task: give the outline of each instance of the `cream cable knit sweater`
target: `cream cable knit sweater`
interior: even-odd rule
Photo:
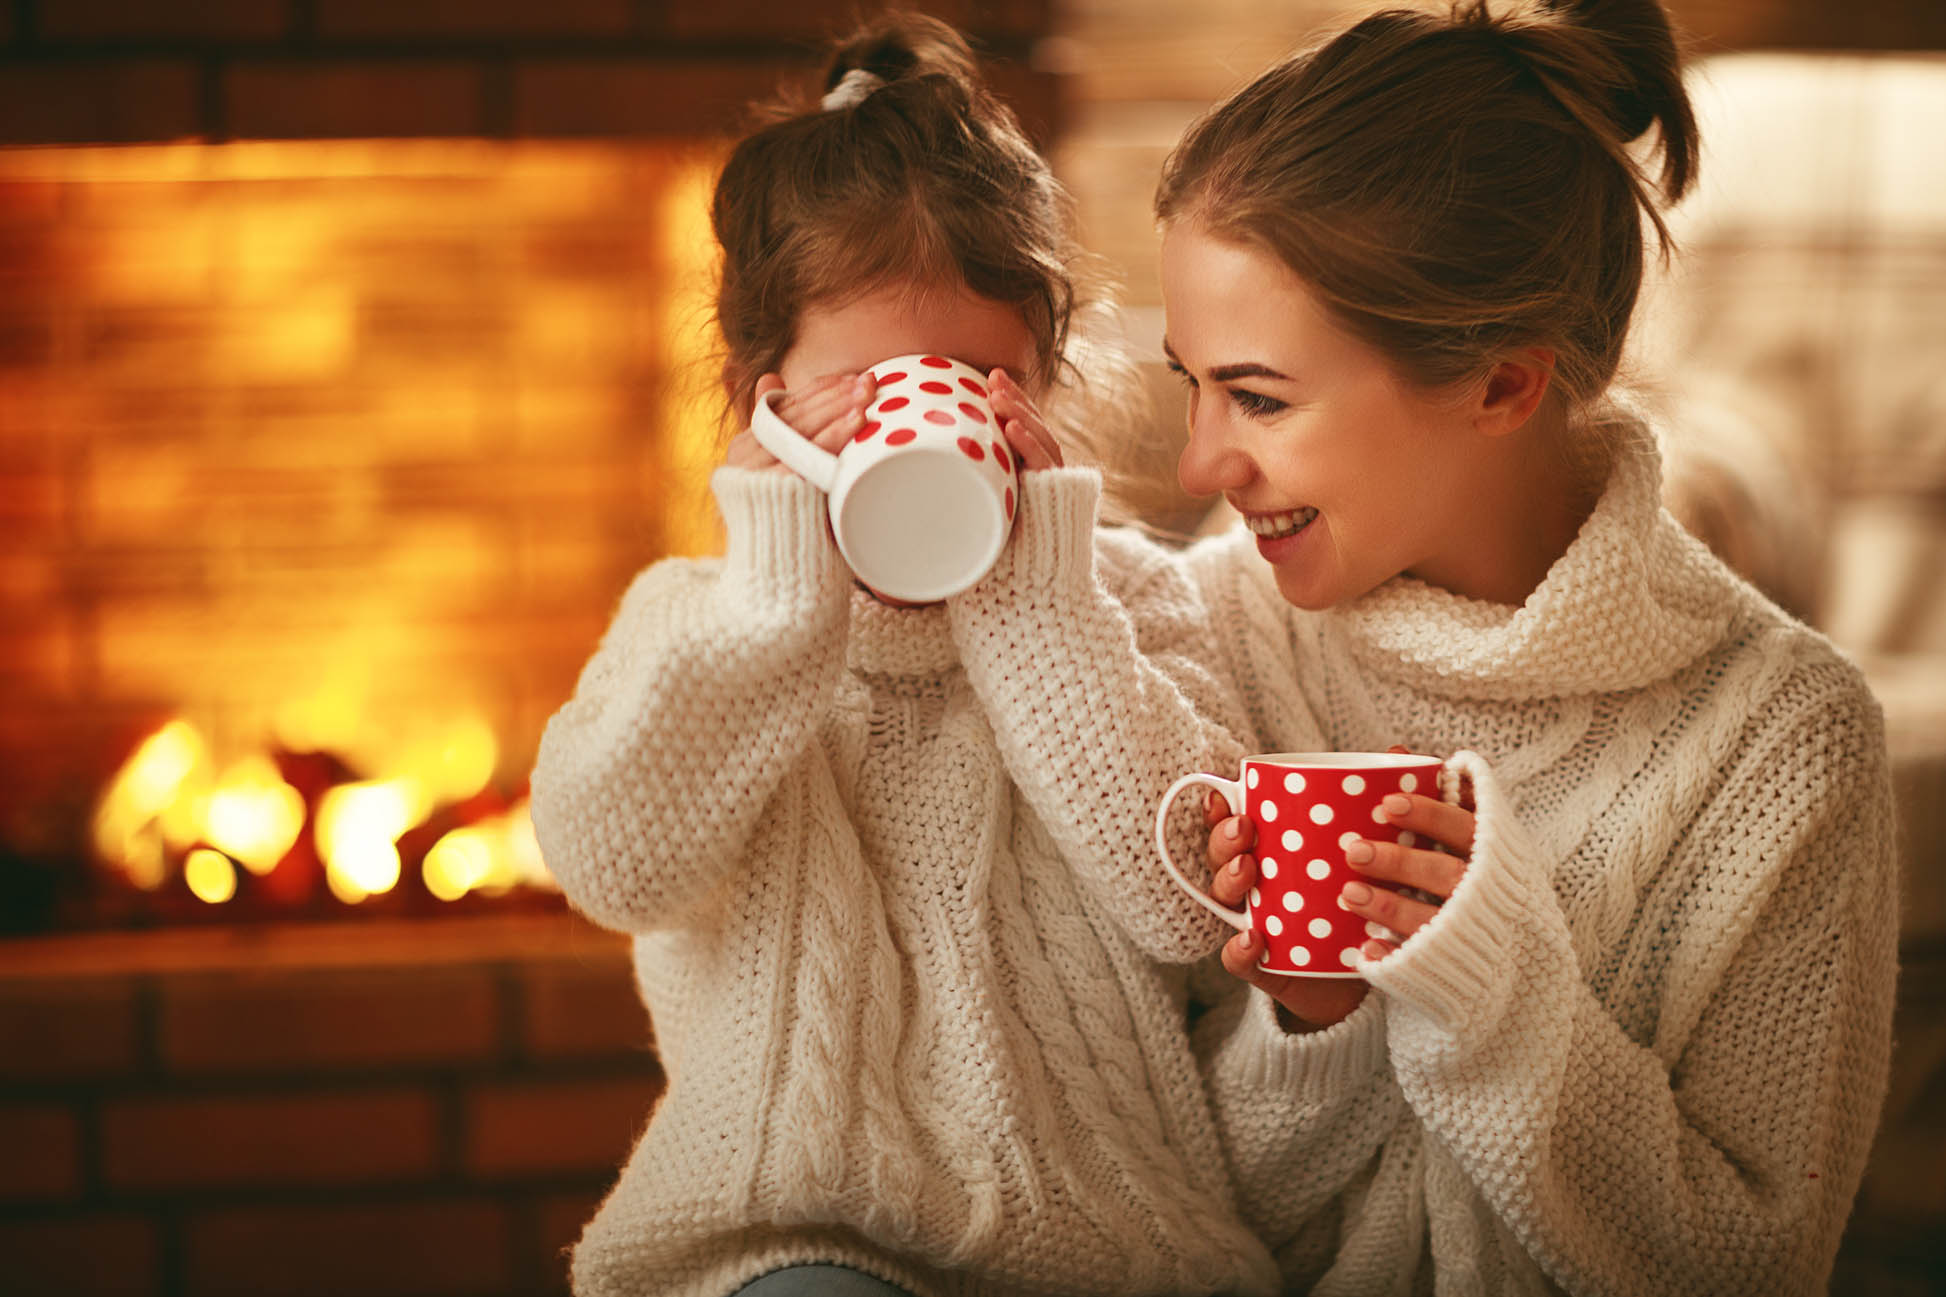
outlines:
[[[1872,1135],[1886,1079],[1898,926],[1889,787],[1879,711],[1855,668],[1737,579],[1660,509],[1654,451],[1631,451],[1573,546],[1521,610],[1468,601],[1403,578],[1327,614],[1304,614],[1283,603],[1246,535],[1208,543],[1191,556],[1234,676],[1266,748],[1461,750],[1478,797],[1478,839],[1468,874],[1436,920],[1369,972],[1376,990],[1348,1020],[1315,1035],[1285,1034],[1264,995],[1234,989],[1196,1031],[1246,1214],[1278,1254],[1289,1290],[1323,1294],[1805,1294],[1822,1292]]]
[[[847,1263],[919,1293],[1248,1294],[1275,1288],[1275,1265],[1237,1217],[1184,1022],[1183,964],[1215,947],[1221,933],[1165,879],[1143,830],[1175,772],[1233,766],[1239,750],[1215,721],[1234,714],[1201,665],[1214,655],[1195,595],[1165,555],[1131,536],[1095,531],[1096,478],[1074,469],[1028,475],[1014,539],[988,579],[944,608],[891,610],[856,591],[827,534],[821,495],[792,475],[721,469],[712,480],[729,535],[725,559],[661,561],[637,578],[571,700],[547,727],[533,781],[533,815],[546,858],[574,905],[602,924],[635,934],[636,969],[670,1084],[616,1186],[573,1253],[574,1289],[587,1297],[725,1293],[779,1265],[820,1260]],[[1073,764],[1086,763],[1104,791],[1079,803],[1064,796]],[[1183,859],[1199,859],[1200,827],[1184,823]]]

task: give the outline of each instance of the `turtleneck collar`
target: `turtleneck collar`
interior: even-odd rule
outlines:
[[[1638,687],[1669,676],[1719,641],[1732,614],[1733,590],[1715,559],[1662,508],[1660,460],[1648,434],[1639,428],[1620,455],[1602,496],[1572,543],[1521,607],[1474,601],[1402,575],[1324,614],[1361,662],[1377,674],[1438,694],[1483,699],[1555,697]]]
[[[906,677],[925,677],[945,674],[958,665],[959,653],[952,636],[947,609],[943,603],[909,608],[893,607],[882,603],[863,589],[855,586],[851,594],[847,665],[860,673]]]

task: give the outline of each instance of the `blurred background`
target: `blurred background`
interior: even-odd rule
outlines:
[[[565,697],[630,575],[655,557],[717,546],[704,480],[717,455],[706,194],[742,105],[807,70],[858,6],[817,0],[0,0],[0,1293],[477,1295],[564,1292],[563,1258],[660,1091],[650,1030],[630,990],[625,943],[568,915],[534,850],[524,788],[540,726]],[[1935,0],[1672,0],[1690,46],[1705,143],[1702,186],[1673,222],[1682,251],[1648,291],[1630,372],[1671,423],[1669,503],[1724,556],[1863,662],[1885,702],[1901,800],[1904,965],[1893,1093],[1833,1292],[1946,1293],[1946,320],[1946,9]],[[972,31],[1005,93],[1075,194],[1087,243],[1117,266],[1161,435],[1180,423],[1180,396],[1162,371],[1150,193],[1163,155],[1194,115],[1317,31],[1379,6],[1326,0],[938,0],[918,5]],[[1156,522],[1193,528],[1200,506],[1162,492],[1141,503]]]

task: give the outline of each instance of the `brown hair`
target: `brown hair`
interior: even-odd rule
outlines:
[[[792,98],[763,110],[764,124],[736,144],[716,185],[711,217],[723,256],[716,312],[726,349],[722,379],[734,411],[747,409],[759,376],[780,367],[803,311],[898,283],[957,285],[1018,310],[1038,346],[1037,378],[1051,386],[1077,377],[1070,356],[1070,323],[1107,291],[1075,243],[1067,196],[1008,108],[984,88],[968,43],[945,23],[917,14],[892,13],[873,20],[836,46],[822,79],[827,93],[857,69],[884,82],[852,103],[830,109]]]
[[[1536,344],[1556,351],[1554,384],[1571,416],[1583,412],[1613,381],[1642,278],[1645,212],[1666,252],[1668,241],[1651,181],[1628,145],[1657,127],[1662,201],[1673,204],[1693,180],[1698,142],[1669,20],[1657,0],[1564,0],[1524,17],[1492,17],[1483,0],[1464,0],[1445,17],[1395,10],[1371,15],[1317,49],[1282,62],[1195,123],[1166,163],[1155,203],[1160,221],[1192,218],[1215,236],[1263,247],[1315,288],[1345,326],[1386,355],[1407,380],[1431,389],[1482,376],[1500,356]]]

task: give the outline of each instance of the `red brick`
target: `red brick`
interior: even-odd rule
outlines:
[[[526,37],[615,36],[628,34],[633,26],[634,0],[549,0],[544,5],[530,0],[424,0],[404,5],[395,0],[317,0],[316,26],[320,34],[329,37]]]
[[[17,1219],[0,1222],[0,1267],[4,1268],[5,1292],[11,1297],[145,1297],[160,1290],[160,1248],[154,1223],[133,1215],[85,1215],[42,1220]]]
[[[618,1170],[647,1120],[662,1084],[653,1077],[485,1086],[468,1094],[465,1105],[465,1162],[469,1171],[490,1178]]]
[[[0,1106],[0,1201],[61,1200],[78,1194],[82,1181],[79,1124],[75,1114],[67,1108],[49,1104]]]
[[[522,985],[525,1012],[521,1025],[521,1043],[527,1055],[543,1058],[637,1057],[652,1054],[651,1030],[626,960],[591,964],[550,963],[529,965],[524,971]]]
[[[225,75],[226,128],[240,138],[343,138],[471,136],[483,130],[481,69],[457,62],[392,62],[327,64],[248,62],[229,67]]]
[[[113,62],[71,61],[0,64],[0,143],[124,143],[176,139],[201,133],[196,71],[186,63],[130,60]]]
[[[714,136],[734,133],[747,103],[772,97],[787,80],[804,74],[805,65],[775,59],[667,61],[590,59],[535,60],[516,67],[514,75],[514,129],[518,134],[545,136],[663,135]]]
[[[566,1297],[569,1292],[568,1252],[578,1241],[587,1223],[592,1219],[602,1200],[600,1195],[549,1195],[534,1205],[535,1223],[542,1262],[539,1291],[551,1297]]]
[[[278,37],[286,31],[289,21],[286,0],[195,0],[194,4],[175,0],[38,0],[38,29],[42,39],[56,42],[69,39],[194,38],[225,40],[258,40]]]
[[[473,1062],[491,1058],[497,1046],[499,1005],[491,973],[483,968],[403,968],[374,970],[286,970],[181,976],[164,983],[158,1010],[158,1048],[165,1067],[180,1073],[296,1071]]]
[[[191,1216],[184,1227],[184,1293],[189,1297],[347,1297],[414,1297],[505,1293],[513,1290],[510,1212],[494,1204],[461,1199],[388,1204],[273,1207],[202,1212]]]
[[[346,1185],[418,1182],[435,1173],[437,1160],[437,1110],[432,1096],[403,1088],[325,1094],[202,1096],[125,1100],[106,1105],[102,1115],[102,1153],[105,1178],[115,1187],[125,1189]]]
[[[137,1027],[134,985],[124,978],[79,978],[75,979],[11,979],[0,981],[0,1079],[15,1081],[70,1080],[108,1076],[130,1071],[137,1061]]]
[[[664,0],[662,8],[669,33],[686,37],[747,38],[755,32],[774,37],[823,38],[840,35],[850,28],[861,8],[854,0],[799,0],[789,5],[778,5],[775,0]],[[1051,0],[930,0],[911,6],[944,19],[970,33],[990,37],[1025,37],[1046,32],[1052,27]]]

